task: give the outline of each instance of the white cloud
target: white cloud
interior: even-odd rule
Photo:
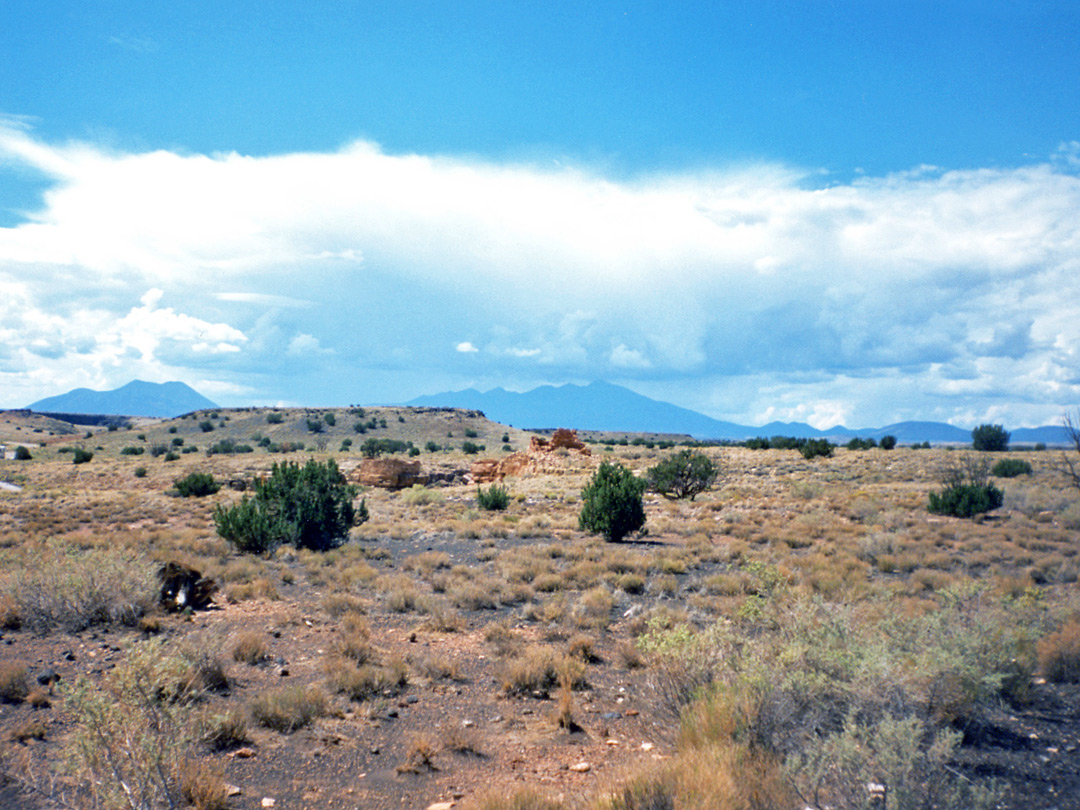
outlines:
[[[85,144],[50,145],[11,123],[0,127],[0,158],[37,169],[55,181],[31,222],[0,230],[0,284],[14,291],[0,305],[0,336],[9,341],[0,366],[14,374],[73,367],[90,351],[92,367],[119,374],[130,358],[191,370],[190,378],[262,373],[236,383],[269,398],[298,399],[309,390],[276,389],[306,353],[340,364],[338,380],[360,366],[414,381],[474,372],[462,356],[483,348],[493,378],[528,361],[558,383],[566,379],[691,380],[687,395],[709,402],[713,413],[748,420],[770,408],[799,408],[805,419],[917,417],[936,407],[953,414],[988,407],[993,396],[1017,399],[1016,414],[1040,415],[1080,399],[1080,220],[1080,181],[1071,171],[1075,145],[1064,143],[1052,162],[1009,169],[947,171],[933,167],[819,187],[817,175],[774,166],[615,180],[574,167],[552,169],[415,155],[390,155],[363,141],[331,153],[252,157],[235,154],[116,153]],[[899,380],[915,381],[902,408],[889,399]],[[131,289],[164,291],[132,309]],[[217,376],[199,371],[213,361]]]
[[[319,338],[307,333],[302,333],[293,337],[288,344],[287,353],[289,356],[298,357],[325,354],[332,354],[333,350],[322,347]]]

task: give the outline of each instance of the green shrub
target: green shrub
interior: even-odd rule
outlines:
[[[408,455],[411,457],[419,456],[421,453],[420,449],[414,446],[409,448]]]
[[[175,437],[170,441],[170,446],[175,447],[180,447],[184,446],[185,440],[181,437]]]
[[[465,441],[462,445],[462,450],[465,454],[472,455],[478,454],[486,449],[485,445],[474,443],[470,441]]]
[[[475,429],[471,428],[465,428],[464,434],[466,438],[478,438],[478,433]]]
[[[284,415],[279,412],[271,412],[266,415],[266,422],[269,424],[281,424],[284,420]]]
[[[962,485],[946,488],[937,493],[931,493],[929,497],[928,512],[964,518],[972,517],[976,514],[988,512],[1000,507],[1003,502],[1003,492],[992,485]]]
[[[966,458],[945,468],[942,475],[943,488],[939,492],[929,494],[928,512],[966,518],[998,508],[1003,504],[1004,492],[988,482],[988,462]]]
[[[974,450],[990,452],[1002,452],[1008,449],[1010,434],[999,424],[981,424],[972,431],[972,441]]]
[[[715,482],[719,472],[718,466],[705,454],[687,449],[665,459],[647,471],[645,480],[649,489],[671,499],[689,498],[692,502],[697,495],[711,488]]]
[[[199,423],[199,427],[201,431],[205,433],[212,432],[215,428],[213,422],[209,420],[204,420]]]
[[[172,462],[180,459],[179,453],[168,451],[163,458],[163,462]]]
[[[147,472],[147,468],[143,466],[138,466],[140,467],[135,468],[134,473],[135,477],[140,478],[146,477]]]
[[[345,541],[350,527],[367,520],[368,514],[364,500],[357,508],[352,504],[358,489],[349,484],[332,459],[322,464],[312,459],[303,467],[291,462],[274,463],[269,479],[255,479],[255,498],[245,497],[233,507],[217,506],[213,512],[218,534],[241,551],[266,554],[285,542],[299,548],[324,550],[336,547]]]
[[[877,446],[876,440],[871,437],[869,438],[854,437],[844,446],[849,450],[855,450],[855,451],[872,449]]]
[[[323,419],[328,426],[332,427],[336,425],[336,415],[332,412],[328,412],[324,414]]]
[[[253,449],[250,445],[240,444],[231,438],[226,438],[216,443],[207,449],[207,455],[211,455],[220,454],[225,455],[251,453]]]
[[[145,452],[145,448],[140,446],[128,446],[121,449],[120,455],[141,455]]]
[[[430,439],[425,445],[425,450],[432,453],[440,451],[442,449],[440,445]]]
[[[579,528],[590,533],[603,535],[608,542],[618,542],[630,533],[641,529],[645,522],[643,495],[646,488],[646,481],[635,477],[628,468],[605,460],[582,491],[581,496],[583,506],[579,516]]]
[[[90,451],[88,451],[83,448],[76,447],[73,451],[73,464],[80,464],[87,463],[92,460],[94,454]]]
[[[510,498],[507,488],[499,485],[493,484],[486,491],[478,486],[477,495],[477,503],[480,508],[487,511],[500,511],[504,510],[508,507]]]
[[[883,450],[890,450],[894,449],[897,443],[896,437],[890,434],[891,435],[886,435],[881,438],[879,445]]]
[[[15,448],[14,455],[15,460],[32,460],[32,456],[29,450],[24,445],[20,445]]]
[[[1001,459],[991,469],[990,474],[996,477],[1007,478],[1011,478],[1023,475],[1032,475],[1033,469],[1030,463],[1024,460],[1018,459]]]
[[[209,473],[193,472],[187,476],[174,481],[175,488],[182,497],[200,497],[215,494],[220,490],[220,486],[215,480],[213,475]]]
[[[833,455],[834,446],[827,439],[809,439],[798,448],[806,460],[812,459],[818,456],[829,457]]]
[[[306,421],[307,430],[312,433],[322,433],[324,426],[321,420],[313,418],[308,418]]]

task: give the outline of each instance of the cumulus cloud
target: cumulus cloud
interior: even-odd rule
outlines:
[[[1,158],[46,175],[53,183],[31,220],[0,231],[0,282],[17,288],[0,313],[0,327],[12,342],[0,368],[15,368],[23,357],[72,358],[87,348],[71,337],[128,330],[111,357],[163,358],[220,380],[259,369],[264,376],[237,383],[268,398],[297,399],[306,391],[274,387],[303,355],[370,371],[365,380],[398,378],[400,399],[443,381],[476,379],[465,354],[485,357],[489,379],[508,374],[535,382],[614,378],[646,388],[694,380],[685,403],[727,418],[760,418],[770,407],[818,421],[977,413],[996,398],[1016,400],[1017,419],[1053,421],[1063,405],[1080,399],[1077,347],[1080,343],[1080,181],[1073,172],[1071,143],[1043,165],[955,171],[932,167],[831,185],[821,174],[772,165],[614,179],[580,168],[547,168],[436,156],[387,154],[370,142],[352,143],[335,152],[254,157],[236,154],[119,153],[86,144],[46,144],[24,126],[0,127]],[[150,301],[131,308],[131,290],[161,289],[169,302],[192,302],[183,313]],[[916,381],[907,401],[889,400],[899,380]]]

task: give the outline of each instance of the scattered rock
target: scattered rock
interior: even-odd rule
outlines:
[[[42,685],[46,686],[60,680],[60,677],[56,671],[50,668],[46,668],[37,675],[37,682]]]
[[[249,747],[243,747],[232,752],[229,756],[242,759],[253,758],[256,754],[255,750]]]
[[[619,712],[612,711],[614,712],[606,712],[601,714],[601,719],[606,720],[614,720],[621,719],[623,715]]]
[[[438,802],[430,804],[425,810],[451,810],[456,804],[452,801],[445,802]]]
[[[227,782],[224,786],[227,797],[237,796],[242,794],[241,788],[235,785],[229,784]]]
[[[569,767],[569,770],[573,772],[582,773],[589,772],[591,769],[591,764],[587,762],[579,762]]]
[[[605,742],[606,746],[615,747],[620,745],[620,741],[615,739],[607,739]]]
[[[654,749],[654,744],[650,742],[642,742],[640,747],[642,751],[648,752]]]
[[[261,808],[271,808],[275,807],[276,803],[275,799],[268,797],[263,797],[261,801]]]

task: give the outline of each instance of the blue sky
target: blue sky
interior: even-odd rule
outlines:
[[[111,389],[133,378],[185,381],[223,405],[386,403],[447,389],[609,380],[717,417],[749,423],[788,419],[859,427],[907,419],[1052,424],[1080,398],[1080,7],[1067,2],[543,3],[27,2],[7,0],[0,12],[0,404],[12,408],[78,386]]]

